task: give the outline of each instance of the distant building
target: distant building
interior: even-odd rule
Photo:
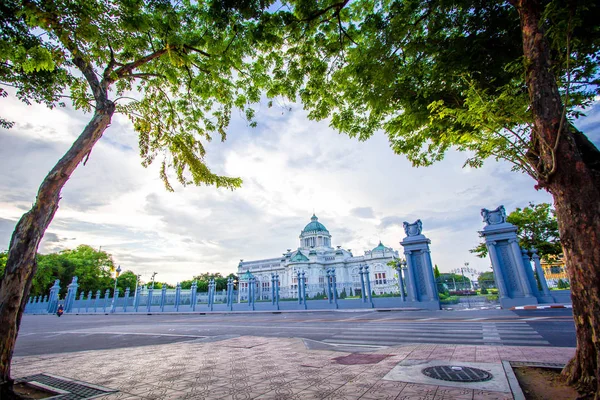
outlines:
[[[241,260],[238,266],[238,274],[240,278],[239,293],[239,300],[247,299],[248,285],[248,278],[253,275],[256,279],[256,299],[271,299],[271,274],[275,273],[279,275],[280,281],[280,298],[292,298],[297,297],[298,284],[297,279],[297,272],[302,271],[306,273],[307,282],[306,293],[309,298],[327,291],[326,270],[335,267],[338,293],[344,292],[348,296],[361,294],[361,285],[359,273],[359,266],[369,266],[371,290],[378,294],[398,292],[398,287],[394,269],[386,264],[390,261],[398,259],[398,252],[384,245],[380,242],[378,246],[371,250],[365,251],[363,256],[353,256],[351,250],[342,249],[340,245],[333,249],[331,242],[331,235],[324,225],[319,222],[317,216],[313,215],[310,221],[301,232],[299,238],[300,247],[295,250],[289,249],[280,257],[251,261],[245,261]]]
[[[559,278],[568,283],[569,279],[566,269],[565,260],[562,254],[558,256],[550,256],[548,261],[542,257],[541,263],[548,285],[552,287],[557,287]]]

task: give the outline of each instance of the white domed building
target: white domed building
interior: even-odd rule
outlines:
[[[281,257],[252,261],[245,261],[241,260],[238,266],[238,274],[240,281],[239,300],[247,299],[248,278],[253,275],[256,279],[256,299],[271,299],[271,274],[275,273],[279,275],[280,281],[280,298],[297,298],[297,271],[306,272],[306,293],[309,298],[319,294],[324,294],[327,289],[326,278],[326,269],[335,268],[336,273],[338,294],[343,292],[348,296],[361,294],[361,286],[359,272],[359,266],[368,266],[371,284],[371,289],[375,294],[398,293],[398,287],[394,269],[386,264],[390,261],[399,259],[398,252],[384,245],[380,242],[378,246],[371,250],[365,251],[363,256],[354,256],[350,250],[342,249],[340,245],[335,248],[331,246],[331,235],[324,225],[318,221],[317,215],[313,215],[310,221],[300,233],[300,246],[296,250],[288,249]]]

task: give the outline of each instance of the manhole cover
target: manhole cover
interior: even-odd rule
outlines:
[[[87,399],[110,393],[116,392],[116,390],[88,383],[74,380],[49,374],[42,373],[17,379],[16,382],[27,383],[58,394],[51,399],[72,400]]]
[[[463,366],[448,366],[444,365],[442,366],[435,366],[426,368],[422,370],[423,374],[429,377],[440,380],[456,382],[483,382],[492,379],[493,375],[487,371],[475,368]]]
[[[379,363],[379,362],[388,357],[388,355],[366,354],[358,353],[354,353],[347,356],[339,357],[333,359],[339,364],[348,365],[373,364]]]

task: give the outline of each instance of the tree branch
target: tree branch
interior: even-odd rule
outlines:
[[[333,9],[337,9],[336,13],[339,13],[342,8],[346,6],[349,2],[351,0],[344,0],[344,1],[332,4],[332,5],[316,12],[310,16],[306,18],[299,20],[301,22],[309,22],[325,14],[329,11]]]
[[[182,46],[186,49],[194,51],[207,57],[212,57],[212,55],[200,49],[198,49],[192,46],[186,45]]]
[[[167,49],[162,49],[154,52],[133,62],[126,64],[119,68],[115,70],[116,75],[120,78],[126,75],[129,75],[132,71],[140,66],[145,64],[161,56],[167,52]]]
[[[166,76],[161,74],[149,73],[133,73],[129,74],[121,76],[122,79],[131,78],[140,78],[153,77],[157,77],[166,79]]]

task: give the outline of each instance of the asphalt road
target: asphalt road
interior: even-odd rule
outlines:
[[[14,355],[21,356],[152,345],[194,340],[211,341],[242,335],[278,337],[297,337],[308,339],[316,347],[325,346],[342,350],[350,348],[368,350],[394,345],[414,343],[467,344],[574,347],[576,343],[571,309],[549,309],[516,311],[498,310],[450,311],[379,311],[282,313],[202,314],[75,315],[49,316],[24,315]]]

